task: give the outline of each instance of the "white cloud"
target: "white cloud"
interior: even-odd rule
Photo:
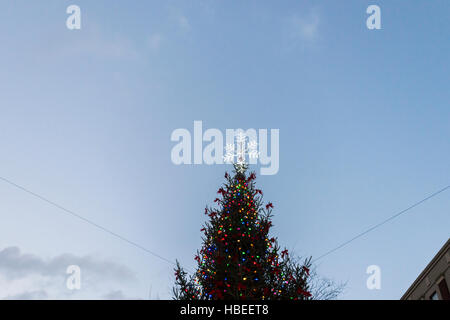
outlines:
[[[5,297],[4,299],[7,300],[43,300],[48,299],[48,295],[46,291],[44,290],[38,290],[34,291],[31,291],[23,292],[19,294]]]
[[[191,26],[187,17],[182,14],[179,14],[177,19],[178,21],[179,27],[184,31],[189,31],[191,28]]]
[[[122,289],[136,282],[135,274],[125,266],[110,260],[107,260],[92,256],[78,256],[70,254],[64,254],[48,259],[44,259],[35,255],[22,253],[18,247],[7,247],[0,251],[0,299],[99,299],[103,298],[126,299]],[[81,270],[81,290],[69,290],[66,286],[67,275],[66,271],[69,265],[78,265]]]
[[[108,293],[103,296],[103,299],[108,300],[125,300],[127,299],[123,292],[120,290],[116,290]]]
[[[161,45],[162,42],[164,38],[162,34],[158,33],[153,33],[148,39],[148,47],[153,51],[157,51],[160,49]]]
[[[290,28],[290,37],[307,41],[311,41],[317,38],[319,31],[320,21],[320,17],[317,10],[310,10],[309,14],[303,15],[296,14],[291,17],[289,21]]]
[[[172,6],[170,7],[169,8],[169,15],[170,19],[174,22],[177,28],[183,32],[187,32],[191,30],[191,24],[189,20],[182,10],[178,8]]]

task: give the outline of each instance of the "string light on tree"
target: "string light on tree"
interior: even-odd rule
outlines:
[[[258,158],[257,143],[251,140],[246,146],[246,136],[241,133],[236,136],[237,148],[232,145],[226,147],[225,162],[234,162],[235,175],[225,174],[226,183],[217,192],[218,196],[214,201],[219,208],[206,208],[205,213],[209,218],[200,231],[204,234],[202,247],[197,253],[195,257],[198,266],[196,272],[190,276],[184,271],[178,263],[175,270],[176,284],[174,291],[175,298],[185,300],[237,300],[282,299],[301,300],[310,299],[311,295],[308,289],[309,269],[310,261],[306,260],[302,265],[291,259],[287,250],[281,250],[275,237],[269,237],[269,230],[273,226],[271,222],[273,203],[263,204],[262,191],[256,188],[254,181],[256,177],[255,173],[245,174],[248,167],[244,157]]]

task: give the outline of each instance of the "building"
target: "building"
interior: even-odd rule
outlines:
[[[450,239],[449,239],[409,288],[402,297],[401,300],[450,300],[449,286],[450,282]]]

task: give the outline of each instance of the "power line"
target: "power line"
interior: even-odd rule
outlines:
[[[52,201],[44,197],[21,186],[7,179],[0,176],[0,180],[2,180],[7,183],[49,204],[79,219],[99,229],[106,232],[115,237],[123,241],[136,247],[149,254],[173,265],[177,265],[172,261],[130,240],[94,222]]]
[[[450,185],[445,187],[425,198],[403,210],[397,213],[383,221],[369,228],[363,232],[355,236],[349,240],[330,250],[312,261],[313,262],[314,262],[338,250],[347,245],[353,241],[361,237],[379,227],[401,215],[410,210],[418,206],[424,202],[434,197],[450,188]]]
[[[93,226],[123,241],[136,247],[149,254],[173,265],[177,265],[174,262],[142,246],[135,242],[130,240],[76,213],[48,199],[9,180],[0,176],[0,180],[1,180],[51,205]],[[336,247],[328,251],[312,261],[313,262],[323,258],[347,245],[357,239],[392,220],[412,209],[418,206],[424,202],[434,197],[450,188],[450,185],[445,187],[425,198],[417,202],[405,209],[397,213],[383,221],[371,227]]]

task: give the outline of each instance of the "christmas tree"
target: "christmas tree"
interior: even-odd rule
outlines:
[[[290,256],[287,249],[281,250],[275,237],[270,237],[269,232],[272,226],[271,222],[273,203],[263,204],[262,191],[255,187],[255,173],[246,174],[248,165],[243,161],[244,148],[240,148],[241,152],[237,162],[234,166],[234,175],[225,174],[226,183],[218,191],[219,196],[214,201],[219,208],[206,207],[205,212],[209,219],[200,231],[204,233],[202,247],[195,257],[198,265],[194,274],[190,275],[182,269],[178,262],[175,271],[175,282],[174,295],[176,299],[185,300],[238,300],[242,299],[255,300],[278,300],[282,299],[299,300],[311,299],[308,287],[310,260],[306,260],[302,265]]]

